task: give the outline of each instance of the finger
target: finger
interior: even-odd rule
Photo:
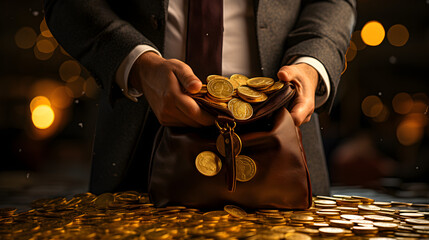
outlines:
[[[202,86],[202,82],[195,75],[190,67],[186,64],[178,61],[174,70],[174,72],[177,78],[186,91],[192,94],[198,93],[200,90]]]
[[[178,97],[177,106],[182,112],[184,114],[189,117],[193,119],[198,123],[203,126],[208,126],[213,124],[215,119],[214,118],[214,117],[205,111],[201,109],[199,105],[195,102],[195,100],[190,97],[186,95],[179,95]]]
[[[283,66],[279,71],[277,75],[278,75],[278,77],[281,81],[288,82],[295,81],[297,76],[296,76],[295,72],[292,67],[287,66]]]
[[[208,113],[202,110],[198,104],[189,96],[185,94],[180,90],[180,86],[177,84],[173,84],[170,86],[174,96],[172,100],[174,105],[176,106],[178,111],[180,111],[179,115],[181,116],[181,120],[185,120],[188,125],[197,127],[213,125],[214,121],[214,117]],[[185,116],[186,118],[182,117]]]
[[[311,100],[298,96],[294,101],[292,107],[291,111],[290,111],[292,119],[293,119],[296,126],[300,126],[304,123],[309,121],[314,110]]]

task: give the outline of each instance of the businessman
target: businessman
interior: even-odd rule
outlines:
[[[145,191],[147,187],[147,169],[155,133],[161,124],[167,126],[186,126],[199,127],[213,125],[214,117],[202,110],[190,97],[183,93],[182,88],[191,93],[199,92],[201,81],[208,74],[220,74],[226,76],[236,73],[252,76],[267,76],[295,84],[297,93],[290,111],[295,124],[301,128],[314,195],[329,194],[329,182],[316,111],[329,111],[344,67],[344,57],[356,19],[355,0],[304,1],[296,0],[125,0],[45,0],[45,16],[51,32],[68,53],[82,63],[93,75],[104,90],[100,100],[90,186],[90,190],[95,193],[133,189]]]

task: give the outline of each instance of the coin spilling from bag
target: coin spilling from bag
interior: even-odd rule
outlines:
[[[203,151],[196,156],[195,163],[196,169],[202,174],[209,177],[217,175],[220,171],[222,167],[222,163],[220,158],[214,153],[210,151]],[[243,155],[236,155],[236,180],[242,182],[246,182],[251,180],[256,174],[257,169],[255,161],[251,158],[247,156]]]
[[[207,84],[204,84],[199,92],[195,94],[188,94],[192,97],[202,102],[207,106],[224,111],[229,112],[231,116],[238,120],[245,120],[250,119],[253,115],[253,109],[252,104],[262,103],[268,99],[268,95],[276,92],[283,88],[285,84],[280,81],[275,82],[274,79],[266,77],[259,77],[249,78],[240,74],[234,74],[229,78],[218,75],[209,75],[206,80]]]

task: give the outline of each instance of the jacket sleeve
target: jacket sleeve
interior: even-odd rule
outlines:
[[[356,20],[356,4],[355,0],[336,0],[310,1],[303,1],[301,8],[301,12],[293,30],[289,34],[286,43],[286,51],[283,59],[283,63],[287,63],[297,56],[309,56],[317,59],[323,64],[327,71],[329,76],[331,87],[331,93],[326,103],[322,106],[321,110],[331,107],[340,78],[342,72],[345,66],[345,56]]]
[[[105,0],[44,0],[45,18],[50,30],[56,39],[65,50],[89,70],[102,88],[110,97],[112,88],[114,88],[115,76],[116,71],[122,61],[132,50],[136,46],[140,44],[146,44],[156,48],[152,42],[130,24],[119,17]]]

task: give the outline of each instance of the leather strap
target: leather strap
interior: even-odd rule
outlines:
[[[225,165],[227,170],[226,179],[227,187],[230,192],[234,192],[236,188],[236,164],[234,150],[234,145],[232,137],[233,135],[233,130],[232,128],[228,128],[228,130],[222,134],[224,139],[225,149]]]

